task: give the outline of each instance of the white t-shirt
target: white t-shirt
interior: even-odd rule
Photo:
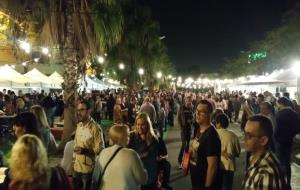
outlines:
[[[137,153],[133,149],[122,148],[113,159],[108,166],[106,170],[102,179],[100,190],[139,190],[139,186],[147,182],[147,174],[144,169],[143,164]],[[115,145],[113,146],[102,150],[99,157],[99,161],[101,170],[103,170],[106,164],[116,150],[120,146]]]
[[[240,153],[241,150],[238,137],[231,131],[226,129],[217,129],[221,142],[221,149],[222,153],[225,149],[227,153],[231,155],[231,158],[227,159],[222,155],[221,158],[221,169],[233,171],[235,171],[236,167],[235,162],[235,157],[238,157]]]
[[[60,164],[62,168],[66,171],[67,175],[73,175],[73,170],[74,172],[73,168],[74,162],[73,156],[74,144],[74,140],[70,140],[72,141],[67,142],[65,146],[64,151],[63,157],[61,161],[61,164]]]

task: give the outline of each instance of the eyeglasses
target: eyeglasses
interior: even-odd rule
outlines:
[[[248,132],[244,132],[244,138],[247,139],[259,138],[262,136],[254,135]]]
[[[82,112],[88,110],[87,108],[83,108],[81,109],[77,109],[77,112]]]

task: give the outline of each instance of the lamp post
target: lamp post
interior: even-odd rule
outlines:
[[[139,76],[140,74],[141,85],[143,82],[142,77],[144,74],[144,69],[143,68],[139,68],[138,71]]]
[[[122,62],[121,64],[120,62],[119,67],[120,70],[124,70],[125,68],[125,66]]]
[[[156,73],[156,75],[157,79],[161,79],[162,75],[162,72],[160,71]]]
[[[99,56],[98,55],[97,60],[100,64],[103,64],[105,60],[103,56]]]

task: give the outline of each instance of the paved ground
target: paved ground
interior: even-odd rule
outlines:
[[[171,184],[175,190],[191,190],[190,176],[183,177],[181,174],[181,170],[178,169],[177,158],[180,145],[180,138],[179,133],[180,135],[179,129],[175,128],[171,128],[168,133],[168,137],[166,141],[169,155],[169,160],[172,164],[171,179]],[[238,167],[235,173],[233,189],[236,190],[241,190],[241,183],[243,179],[244,175],[245,167],[245,157],[244,142],[242,134],[237,124],[232,124],[229,128],[231,130],[239,137],[242,149],[242,152],[240,156],[237,160],[237,165]],[[300,170],[300,166],[295,163],[300,163],[300,159],[299,160],[293,155],[292,172],[292,184],[293,190],[300,190],[300,182],[299,178]],[[300,152],[300,144],[297,140],[295,151]],[[300,154],[298,156],[300,158]]]

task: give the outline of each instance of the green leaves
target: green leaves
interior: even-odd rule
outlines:
[[[261,74],[264,72],[271,72],[275,69],[280,69],[288,67],[292,64],[293,60],[300,58],[300,16],[300,4],[294,8],[287,13],[283,18],[283,22],[281,26],[272,30],[273,31],[266,32],[264,39],[259,41],[255,41],[249,44],[249,51],[246,53],[242,53],[233,58],[226,60],[224,66],[222,70],[224,74],[234,76],[238,76],[250,74]],[[249,60],[251,64],[248,64]]]

